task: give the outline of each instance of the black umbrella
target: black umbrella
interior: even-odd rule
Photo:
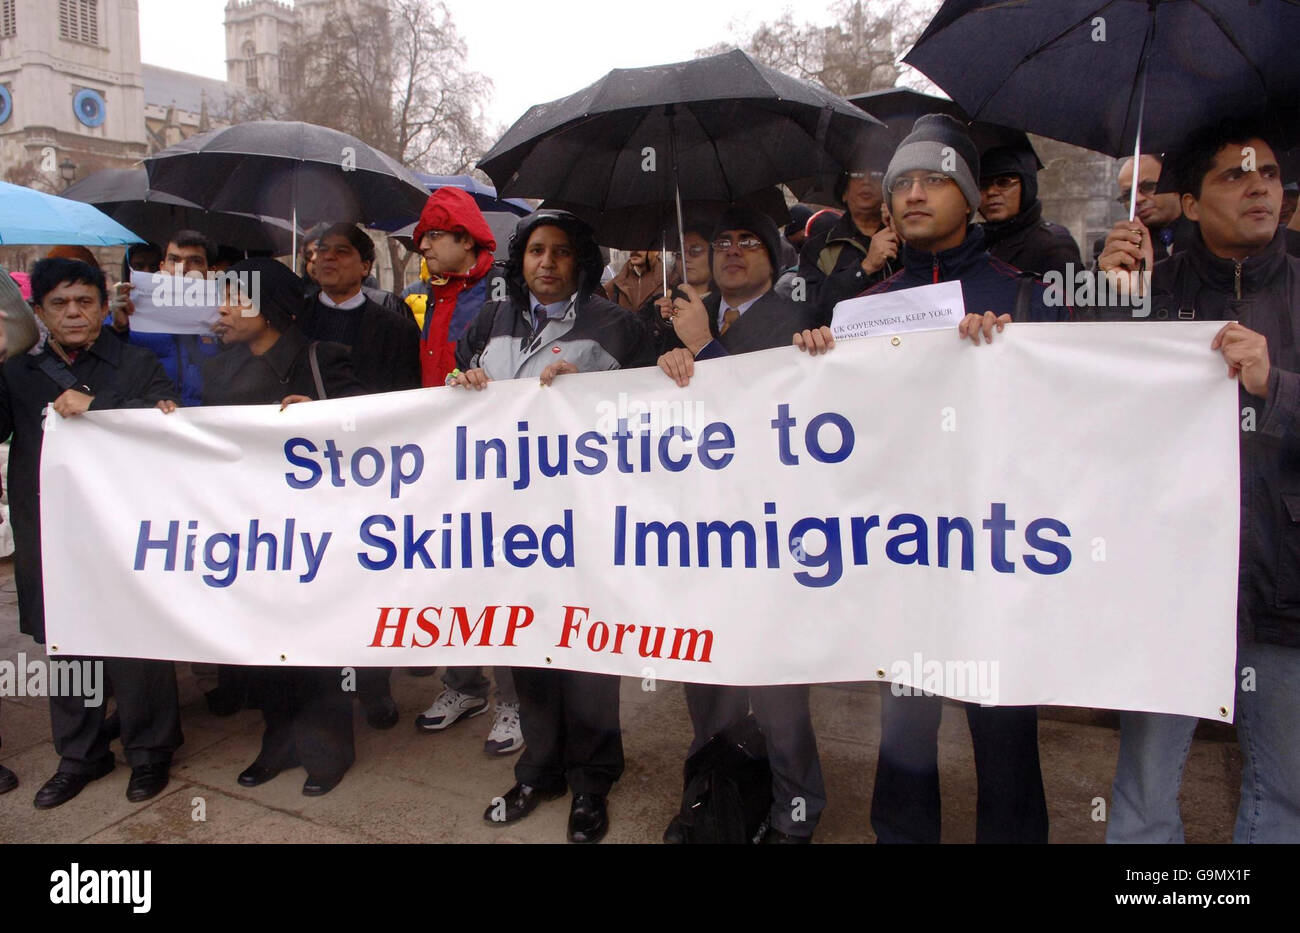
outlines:
[[[702,59],[637,69],[615,69],[595,83],[567,97],[530,108],[482,159],[478,166],[495,181],[499,195],[543,198],[601,213],[649,207],[656,215],[664,203],[676,205],[680,238],[680,200],[729,203],[792,179],[812,177],[841,166],[852,151],[859,129],[876,121],[822,87],[791,77],[759,63],[740,49]]]
[[[183,198],[162,192],[150,192],[145,168],[131,169],[108,169],[97,172],[75,183],[61,194],[65,197],[93,205],[144,239],[162,245],[173,232],[189,228],[198,230],[220,244],[243,250],[268,250],[278,254],[289,253],[292,247],[293,231],[290,223],[273,217],[260,217],[252,214],[209,211]]]
[[[417,218],[429,194],[420,183],[402,164],[347,133],[303,122],[254,121],[193,136],[144,160],[151,189],[181,196],[209,210],[255,213],[284,218],[295,228],[322,222],[360,222],[392,229]]]
[[[1300,93],[1300,60],[1295,47],[1300,34],[1300,1],[1281,0],[947,0],[903,61],[922,71],[974,117],[1022,129],[1115,156],[1176,148],[1195,128],[1221,120],[1293,106]]]
[[[626,250],[663,249],[665,232],[676,228],[676,202],[669,201],[658,204],[599,211],[584,205],[548,199],[540,207],[544,209],[556,209],[569,211],[587,222],[593,227],[597,241],[604,246]],[[789,209],[779,188],[770,187],[738,199],[734,202],[684,200],[682,206],[684,216],[720,217],[731,206],[743,206],[755,209],[771,218],[780,227],[790,221]]]

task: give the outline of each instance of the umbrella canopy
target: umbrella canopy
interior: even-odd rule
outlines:
[[[472,196],[480,210],[484,212],[502,212],[524,217],[534,209],[526,202],[519,199],[503,199],[498,197],[496,188],[482,182],[470,175],[437,175],[414,171],[414,176],[431,192],[443,187],[453,187],[462,189]]]
[[[293,229],[289,222],[270,217],[259,217],[251,214],[208,211],[185,199],[168,193],[149,191],[146,169],[103,169],[70,186],[64,193],[64,197],[94,205],[106,214],[147,240],[162,245],[171,234],[183,229],[196,229],[220,244],[244,250],[269,250],[279,254],[287,253],[291,248]]]
[[[144,160],[150,189],[180,196],[208,210],[258,214],[282,218],[304,227],[320,222],[360,222],[390,228],[416,220],[429,192],[402,164],[347,133],[303,122],[253,121],[193,136]]]
[[[664,231],[676,231],[676,204],[671,201],[641,207],[613,209],[600,212],[588,207],[550,199],[541,205],[542,209],[567,210],[589,223],[594,228],[596,241],[605,246],[624,250],[664,249]],[[780,228],[790,221],[789,210],[780,189],[768,188],[743,197],[732,203],[715,201],[683,201],[684,216],[718,217],[732,205],[749,207],[769,216]],[[669,240],[669,246],[676,246],[675,233]]]
[[[1172,150],[1197,126],[1293,105],[1300,94],[1300,59],[1294,48],[1300,33],[1300,5],[1293,0],[1020,0],[947,0],[903,61],[928,75],[972,117],[1011,126],[1115,156],[1132,153],[1140,133],[1143,151]]]
[[[96,246],[111,246],[143,242],[137,235],[93,206],[22,186],[0,182],[0,244],[11,245],[58,244]]]
[[[493,179],[500,195],[543,198],[600,211],[655,206],[681,199],[730,203],[763,189],[837,168],[850,154],[860,129],[877,121],[829,91],[761,64],[739,49],[719,55],[661,66],[614,70],[590,86],[564,98],[531,107],[481,160],[478,167]]]

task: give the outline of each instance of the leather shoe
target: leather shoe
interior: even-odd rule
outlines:
[[[0,764],[0,794],[6,793],[16,788],[19,783],[17,775],[11,770]]]
[[[588,794],[574,794],[568,824],[568,838],[571,843],[596,843],[607,833],[608,825],[606,798],[602,795]]]
[[[769,826],[762,840],[762,844],[768,845],[777,844],[811,844],[811,836],[800,836],[788,834]]]
[[[272,780],[285,769],[269,767],[259,761],[256,761],[238,775],[237,781],[240,785],[249,788],[259,786]]]
[[[322,796],[336,787],[342,780],[344,772],[332,775],[314,776],[309,775],[302,788],[302,795],[310,797]]]
[[[566,787],[548,790],[517,782],[503,797],[493,801],[484,811],[484,820],[497,825],[502,825],[519,820],[531,813],[543,800],[551,800],[557,798],[565,793]]]
[[[664,844],[686,844],[686,839],[685,829],[679,816],[675,815],[664,832],[662,840]]]
[[[395,702],[391,696],[383,696],[364,704],[365,720],[370,727],[377,730],[385,730],[394,727],[399,721],[399,713]]]
[[[59,771],[40,788],[34,798],[34,806],[38,809],[52,809],[74,798],[91,782],[111,773],[115,765],[114,759],[110,757],[89,773],[76,773]]]
[[[169,782],[170,761],[146,764],[133,768],[126,790],[126,797],[129,802],[138,803],[152,798],[162,791]]]

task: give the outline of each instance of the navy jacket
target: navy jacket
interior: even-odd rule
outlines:
[[[901,253],[903,269],[863,294],[877,294],[924,285],[955,280],[961,281],[966,313],[982,314],[989,310],[999,314],[1014,314],[1022,280],[1027,278],[1029,287],[1027,314],[1023,319],[1032,322],[1050,322],[1065,321],[1071,319],[1071,310],[1067,305],[1049,306],[1044,299],[1046,288],[1041,282],[989,254],[985,248],[984,234],[979,226],[969,226],[963,243],[951,249],[933,253],[918,251],[904,244]]]
[[[222,347],[218,338],[212,335],[184,335],[140,332],[131,330],[125,338],[130,344],[149,350],[156,356],[175,389],[175,399],[185,407],[193,407],[201,404],[202,390],[202,367],[205,362],[222,351]]]

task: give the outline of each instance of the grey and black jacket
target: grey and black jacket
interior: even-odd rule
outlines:
[[[510,239],[509,256],[505,265],[506,299],[487,303],[457,345],[456,358],[458,369],[483,368],[491,380],[538,377],[549,364],[562,360],[573,363],[581,373],[651,365],[656,361],[650,332],[634,313],[612,303],[598,293],[604,263],[588,225],[563,211],[540,211],[521,219]],[[579,271],[577,288],[562,317],[547,320],[535,330],[529,294],[522,270],[524,249],[533,230],[544,224],[552,224],[566,230],[574,244]]]

